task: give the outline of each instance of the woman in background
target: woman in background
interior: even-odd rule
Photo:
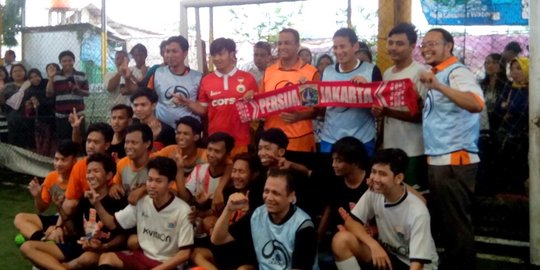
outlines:
[[[8,139],[8,125],[6,115],[6,110],[3,104],[2,106],[0,102],[0,142],[7,143]],[[0,66],[0,92],[1,94],[3,90],[5,86],[5,85],[11,81],[10,78],[9,74],[5,66],[1,65]]]

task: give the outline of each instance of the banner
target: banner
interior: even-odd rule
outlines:
[[[409,79],[398,80],[375,82],[363,84],[357,84],[347,81],[308,82],[301,84],[288,86],[277,90],[260,94],[254,96],[252,100],[239,100],[235,104],[240,116],[241,122],[247,122],[283,112],[300,110],[306,107],[312,107],[316,106],[323,107],[333,106],[340,107],[370,108],[374,105],[389,107],[395,107],[406,106],[413,115],[418,111],[418,95],[414,89],[414,83]]]

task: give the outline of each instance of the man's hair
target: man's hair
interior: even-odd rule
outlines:
[[[291,173],[287,170],[276,168],[270,168],[268,172],[267,178],[268,177],[283,177],[286,181],[286,188],[287,194],[289,194],[294,191],[296,190],[296,189],[293,177]]]
[[[155,169],[158,173],[160,175],[165,176],[168,180],[169,182],[174,181],[175,181],[177,172],[177,166],[174,160],[170,158],[166,157],[155,157],[149,161],[146,167],[147,167],[148,171],[151,169]]]
[[[452,47],[451,48],[450,53],[453,54],[453,49],[455,44],[454,39],[450,32],[442,28],[432,28],[426,33],[435,32],[441,33],[442,36],[445,43],[452,43]]]
[[[288,33],[292,34],[297,45],[298,44],[300,43],[300,36],[298,31],[294,29],[290,28],[284,28],[278,33],[280,34],[284,33]]]
[[[410,44],[416,44],[417,42],[417,35],[416,28],[413,24],[407,23],[401,23],[397,25],[389,32],[388,37],[390,37],[395,34],[405,34]]]
[[[51,66],[55,67],[55,68],[57,72],[61,70],[61,67],[56,63],[49,63],[46,65],[46,69],[50,68],[48,67]]]
[[[207,138],[207,140],[208,144],[213,143],[224,142],[226,150],[226,153],[230,153],[231,151],[234,147],[235,142],[233,137],[227,133],[223,132],[216,132],[212,134]]]
[[[16,58],[16,55],[14,50],[8,50],[4,53],[6,54],[10,54],[11,55],[15,58]]]
[[[270,43],[263,41],[258,41],[254,46],[254,48],[259,48],[265,50],[270,56],[272,48],[270,44]]]
[[[339,37],[343,37],[348,39],[351,44],[353,45],[358,42],[358,38],[356,34],[353,29],[347,28],[341,28],[335,32],[333,36],[333,38]]]
[[[110,155],[102,153],[91,154],[87,159],[86,162],[87,165],[91,163],[92,162],[96,162],[101,163],[106,173],[112,173],[113,175],[116,174],[116,164],[114,160]],[[111,179],[106,179],[109,180]]]
[[[327,54],[324,54],[320,56],[317,61],[316,65],[318,66],[321,62],[322,60],[326,58],[326,59],[330,60],[330,63],[331,65],[334,64],[334,61],[331,56]]]
[[[159,98],[157,94],[154,90],[148,88],[142,87],[140,87],[131,95],[130,100],[133,104],[134,100],[140,97],[145,97],[152,103],[157,103]]]
[[[236,44],[232,39],[224,38],[218,38],[211,43],[210,48],[210,55],[214,56],[215,55],[219,53],[223,50],[225,49],[227,52],[231,53],[231,52],[235,53],[236,51]]]
[[[87,138],[90,133],[95,132],[101,133],[105,140],[105,141],[109,143],[112,142],[113,136],[114,136],[114,132],[112,128],[109,124],[102,122],[96,122],[98,123],[94,123],[90,124],[88,128],[86,134]]]
[[[128,118],[132,118],[133,116],[133,111],[132,107],[129,106],[125,104],[117,104],[112,107],[110,111],[111,111],[111,113],[118,110],[125,110],[127,114]]]
[[[233,163],[237,161],[238,160],[242,160],[248,163],[251,175],[253,175],[256,173],[260,172],[262,166],[259,158],[247,152],[243,152],[234,156],[233,161]]]
[[[159,46],[160,51],[160,55],[163,57],[164,55],[161,53],[164,52],[167,44],[167,40],[165,40],[161,42]]]
[[[62,58],[67,56],[72,58],[75,62],[75,56],[73,52],[69,50],[64,50],[66,51],[63,51],[59,54],[58,59],[60,62]]]
[[[128,57],[128,55],[127,51],[123,50],[118,50],[120,51],[116,51],[115,54],[121,54],[125,57]]]
[[[399,174],[402,173],[404,174],[407,168],[409,159],[407,155],[403,150],[396,148],[390,148],[388,149],[384,149],[377,152],[374,157],[373,164],[384,164],[389,165],[390,169],[394,173],[394,177]]]
[[[177,43],[184,52],[187,52],[189,49],[189,45],[188,40],[184,37],[180,35],[178,36],[173,36],[167,39],[166,41],[166,45],[168,45],[172,43]]]
[[[62,156],[66,157],[71,156],[76,157],[79,149],[79,144],[76,143],[71,141],[72,140],[62,140],[57,147],[56,152],[61,154]]]
[[[511,41],[504,47],[504,51],[511,51],[517,54],[521,53],[523,51],[520,44],[516,41]]]
[[[347,163],[357,165],[361,169],[367,171],[370,165],[369,161],[369,157],[363,143],[355,137],[348,136],[342,138],[335,142],[335,143],[332,147],[331,153],[339,157]]]
[[[146,124],[135,122],[127,127],[126,131],[126,135],[127,134],[135,132],[141,132],[142,140],[144,143],[149,142],[148,150],[151,150],[153,146],[152,147],[153,139],[153,133],[151,128]]]
[[[202,130],[203,132],[203,127],[201,122],[199,120],[192,116],[185,116],[183,117],[182,117],[175,122],[177,127],[181,124],[191,127],[192,131],[194,135],[201,135]]]
[[[286,149],[288,147],[289,141],[285,133],[279,128],[271,128],[263,132],[260,139],[261,140],[278,145],[279,149],[280,148]]]
[[[138,43],[130,50],[130,54],[132,54],[135,52],[133,51],[139,50],[143,55],[147,56],[148,54],[147,49],[143,44],[139,43]]]

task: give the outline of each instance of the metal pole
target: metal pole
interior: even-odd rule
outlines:
[[[352,29],[352,7],[351,0],[348,0],[347,3],[347,27]]]
[[[101,62],[102,82],[105,78],[105,77],[107,69],[107,64],[106,66],[107,60],[107,29],[106,4],[106,0],[102,0],[101,15]]]
[[[529,188],[530,244],[530,264],[540,266],[540,212],[537,207],[540,207],[540,16],[540,1],[530,0],[529,23],[530,34],[529,41],[530,64],[529,81],[529,176],[530,183]]]
[[[199,7],[195,7],[195,20],[196,36],[197,60],[198,68],[201,72],[204,70],[203,67],[202,50],[201,37],[200,16]]]
[[[211,44],[214,40],[214,19],[213,6],[209,7],[209,37],[208,42],[206,48],[209,50]],[[207,57],[208,63],[208,68],[209,72],[212,72],[214,68],[213,65],[212,58],[210,54],[209,53]]]

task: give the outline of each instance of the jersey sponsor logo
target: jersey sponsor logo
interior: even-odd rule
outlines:
[[[290,254],[288,253],[286,248],[284,244],[277,240],[269,240],[263,247],[261,251],[262,256],[266,259],[269,264],[276,265],[283,269],[288,269],[289,264],[291,260]]]
[[[170,243],[171,241],[171,236],[168,235],[164,233],[162,233],[152,230],[145,228],[143,228],[143,235],[147,235],[160,241]]]
[[[233,105],[235,103],[236,99],[237,98],[221,98],[223,99],[218,99],[212,100],[211,104],[213,107],[229,105]]]
[[[210,91],[209,95],[211,96],[215,96],[221,94],[221,91]]]

